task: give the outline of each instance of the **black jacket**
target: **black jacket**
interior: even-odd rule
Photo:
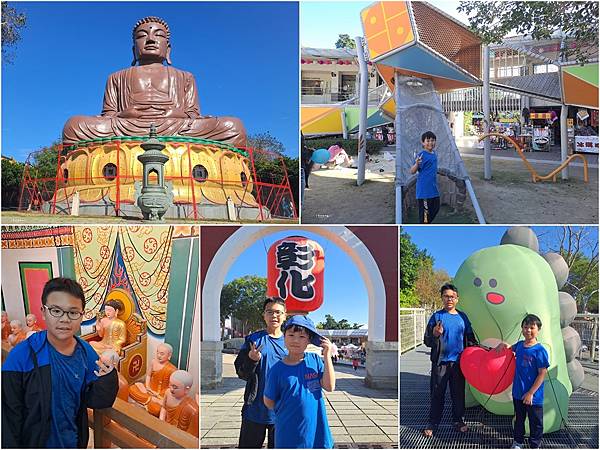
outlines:
[[[443,310],[435,312],[430,319],[426,328],[424,338],[424,342],[426,346],[431,348],[430,360],[434,365],[439,365],[441,357],[444,349],[442,340],[438,337],[434,336],[433,330],[438,320],[438,316]],[[469,320],[464,312],[457,310],[465,325],[465,332],[463,336],[463,344],[465,348],[471,346],[479,345],[478,343]]]
[[[2,427],[2,448],[45,448],[50,432],[51,422],[52,381],[49,351],[46,331],[36,333],[15,347],[9,354],[2,367],[2,411],[1,415]],[[118,377],[116,369],[108,374],[98,378],[92,372],[97,369],[95,362],[99,357],[91,346],[77,336],[77,344],[82,346],[87,361],[86,374],[86,385],[82,390],[79,409],[76,416],[78,432],[78,448],[86,448],[89,436],[87,408],[101,409],[111,407],[116,397],[118,389]]]
[[[242,348],[242,349],[236,358],[234,364],[238,377],[246,382],[246,385],[244,393],[244,405],[249,405],[253,403],[256,398],[258,389],[258,370],[256,370],[259,362],[251,360],[248,355],[250,350],[249,348]]]

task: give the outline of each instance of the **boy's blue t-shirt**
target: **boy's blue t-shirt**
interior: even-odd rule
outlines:
[[[314,353],[304,353],[304,360],[295,365],[288,365],[281,361],[274,365],[269,373],[264,395],[275,402],[275,448],[333,448],[333,439],[329,428],[321,385],[321,380],[323,376],[324,365],[320,356]]]
[[[418,171],[416,187],[416,199],[425,199],[439,197],[439,192],[437,186],[437,156],[435,152],[430,152],[423,150],[417,155],[422,157]]]
[[[524,395],[529,391],[538,375],[539,368],[549,368],[549,358],[546,349],[539,343],[529,347],[525,347],[524,341],[519,341],[511,347],[516,355],[516,366],[512,389],[512,395],[514,400],[521,400]],[[542,406],[544,401],[544,382],[533,395],[533,405]]]
[[[250,348],[250,342],[253,342],[257,348],[262,346],[260,359],[257,367],[258,375],[258,386],[256,398],[252,404],[246,405],[242,408],[242,417],[256,423],[267,424],[271,424],[275,423],[275,417],[274,412],[266,407],[263,401],[263,395],[267,376],[272,367],[284,357],[288,354],[285,346],[283,334],[280,338],[271,337],[266,330],[261,330],[246,337],[242,350],[246,350]]]
[[[439,337],[442,341],[442,353],[440,362],[445,362],[458,361],[464,349],[464,337],[466,332],[471,332],[471,325],[467,320],[466,324],[460,313],[454,314],[449,313],[445,310],[441,310],[433,314],[429,321],[428,325],[435,326],[438,320],[442,322],[444,333]]]

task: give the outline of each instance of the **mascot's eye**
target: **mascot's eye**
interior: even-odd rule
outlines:
[[[490,279],[489,283],[490,287],[495,288],[497,285],[497,280],[496,280],[492,278],[493,279]]]
[[[482,282],[480,278],[475,278],[474,281],[474,285],[478,287],[480,287],[482,284]]]

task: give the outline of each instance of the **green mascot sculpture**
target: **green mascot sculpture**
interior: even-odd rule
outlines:
[[[566,422],[570,395],[582,382],[584,375],[583,368],[575,357],[581,345],[581,340],[577,332],[569,325],[577,313],[575,301],[568,293],[558,291],[567,281],[569,270],[563,258],[555,253],[540,255],[537,237],[531,229],[524,227],[515,227],[508,230],[502,238],[501,245],[483,249],[472,254],[462,263],[453,281],[461,294],[461,308],[471,320],[474,331],[481,345],[493,348],[502,341],[512,345],[521,339],[521,322],[527,314],[535,314],[541,319],[543,326],[540,330],[538,340],[548,352],[550,365],[545,381],[544,398],[544,433],[556,431]],[[467,383],[467,399],[479,404],[492,413],[502,415],[514,415],[511,386],[500,392],[490,394],[482,392]],[[489,373],[489,377],[500,377],[503,375]],[[465,374],[468,382],[470,374]],[[487,374],[477,374],[483,378]]]

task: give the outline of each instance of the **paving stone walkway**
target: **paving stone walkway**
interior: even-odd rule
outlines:
[[[336,391],[326,394],[326,405],[329,424],[337,448],[397,448],[398,436],[398,399],[396,390],[375,390],[365,387],[363,381],[365,369],[359,368],[356,373],[351,367],[336,365]],[[237,446],[241,419],[241,409],[243,404],[244,382],[236,377],[233,365],[235,355],[223,354],[223,383],[218,389],[202,390],[200,398],[201,414],[201,448],[233,448]]]

